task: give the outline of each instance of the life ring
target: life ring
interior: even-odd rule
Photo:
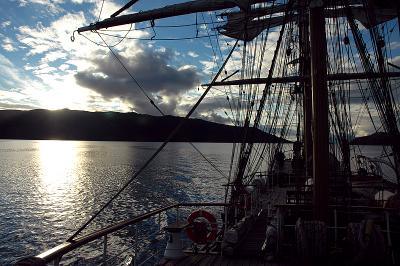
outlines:
[[[187,220],[190,226],[186,230],[188,237],[194,242],[198,244],[205,244],[212,241],[216,239],[218,228],[216,219],[213,214],[203,210],[197,210],[190,214]],[[203,218],[207,221],[202,220],[195,221],[199,218]]]

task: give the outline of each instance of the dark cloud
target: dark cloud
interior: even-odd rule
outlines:
[[[195,70],[190,68],[179,69],[169,65],[173,54],[169,49],[164,52],[155,52],[146,48],[140,48],[136,54],[130,57],[119,56],[127,68],[146,92],[166,114],[174,114],[182,94],[188,90],[196,86],[199,82],[199,77]],[[93,90],[101,94],[105,99],[120,98],[133,104],[137,112],[141,113],[158,114],[154,107],[150,103],[140,90],[132,78],[126,72],[112,54],[108,54],[104,57],[97,57],[92,60],[94,67],[77,73],[75,77],[78,84],[85,87]]]
[[[219,123],[232,125],[234,119],[232,116],[232,111],[235,113],[235,110],[230,110],[229,103],[226,98],[226,96],[216,96],[211,94],[207,98],[203,100],[194,113],[192,117],[197,118],[203,119],[209,121]],[[185,105],[180,105],[180,109],[186,114],[193,106],[192,104],[183,104]],[[230,117],[225,116],[225,112],[226,112]],[[233,103],[230,105],[234,107]]]

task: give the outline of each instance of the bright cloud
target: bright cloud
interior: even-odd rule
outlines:
[[[189,51],[188,54],[189,56],[195,58],[199,56],[198,54],[192,51]]]
[[[64,2],[64,0],[23,0],[18,0],[20,6],[24,7],[25,6],[29,5],[36,4],[44,6],[47,10],[48,11],[52,13],[58,13],[63,11],[63,10],[60,6],[60,4]]]
[[[18,28],[17,40],[26,48],[28,61],[24,68],[32,74],[45,89],[33,93],[43,107],[51,109],[59,108],[94,109],[99,111],[101,105],[106,109],[130,111],[134,110],[145,113],[154,113],[153,107],[112,55],[103,44],[103,40],[93,33],[83,33],[90,41],[75,33],[75,41],[71,42],[70,38],[74,30],[81,26],[89,24],[87,16],[82,12],[63,15],[46,26],[43,22],[39,22],[34,26],[22,26]],[[199,81],[194,65],[184,65],[180,67],[174,67],[170,64],[172,59],[180,54],[161,46],[149,50],[147,46],[131,40],[119,43],[119,38],[103,36],[106,43],[112,46],[117,43],[116,51],[130,70],[165,112],[174,114],[182,93],[194,87]],[[106,1],[103,7],[102,14],[109,14],[120,7],[112,1]],[[127,36],[137,38],[149,35],[146,31],[130,31]],[[112,28],[116,30],[123,30],[118,36],[124,36],[130,25]],[[91,13],[95,18],[100,11],[100,7],[97,3],[93,8]],[[75,1],[76,5],[88,1]],[[35,4],[45,4],[38,0]],[[35,63],[29,58],[37,58]],[[119,107],[115,107],[118,103]]]
[[[5,28],[10,26],[11,25],[11,21],[7,20],[8,21],[5,21],[0,24],[1,28]]]
[[[17,49],[14,42],[11,38],[7,37],[6,36],[3,40],[3,42],[1,46],[2,46],[2,48],[8,52],[12,52],[17,50]]]

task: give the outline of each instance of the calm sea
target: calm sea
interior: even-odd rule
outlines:
[[[70,236],[109,199],[144,163],[161,143],[113,142],[76,141],[58,141],[0,140],[0,265],[8,265],[23,257],[34,255],[62,243]],[[138,215],[159,207],[178,202],[194,202],[205,201],[222,202],[226,180],[216,171],[187,143],[170,143],[145,171],[131,184],[125,192],[90,225],[86,232],[102,227],[107,224]],[[215,163],[224,173],[228,174],[232,144],[211,144],[201,143],[196,145],[208,159]],[[381,148],[362,148],[370,156],[378,156],[381,152]]]
[[[41,141],[17,140],[0,140],[0,265],[7,265],[22,257],[34,255],[63,242],[116,192],[144,163],[161,143],[66,141],[47,140]],[[171,203],[189,201],[223,201],[225,179],[217,172],[187,143],[170,143],[165,149],[143,173],[115,202],[98,217],[88,230],[101,227],[109,222],[119,221]],[[228,173],[232,144],[204,144],[195,144],[211,161],[215,162],[222,171]]]

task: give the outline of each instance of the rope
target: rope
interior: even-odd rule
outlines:
[[[100,34],[98,33],[100,37],[103,41],[105,43],[106,47],[108,47],[114,56],[129,75],[134,81],[141,91],[149,101],[158,111],[161,115],[165,115],[165,114],[155,103],[145,91],[141,85],[139,83],[133,76],[116,54],[107,44]],[[226,177],[226,175],[213,163],[192,143],[189,144],[207,161],[217,172],[218,172],[224,177]]]
[[[207,162],[217,171],[224,177],[227,179],[228,179],[228,176],[224,173],[211,161],[192,143],[188,143],[207,161]]]
[[[161,111],[161,110],[154,102],[150,97],[139,83],[130,72],[126,67],[119,57],[117,55],[112,49],[113,48],[109,47],[101,35],[97,32],[98,35],[105,44],[109,49],[113,55],[117,60],[123,68],[128,74],[132,79],[141,91],[153,106],[163,115],[165,114]]]
[[[104,33],[105,32],[100,32],[104,35],[117,38],[122,38],[131,40],[150,41],[157,41],[155,40],[162,41],[173,41],[190,40],[197,39],[214,37],[220,35],[218,34],[205,35],[190,37],[186,37],[168,38],[147,38],[129,37],[124,37],[116,35]]]
[[[192,108],[169,135],[163,143],[146,162],[124,185],[115,195],[83,225],[70,237],[68,238],[67,242],[73,242],[74,238],[92,222],[106,207],[110,205],[112,201],[116,198],[130,185],[132,181],[136,179],[143,171],[157,156],[174,136],[177,134],[182,127],[188,120],[193,113],[208,93],[215,82],[224,68],[236,47],[238,40],[235,44],[218,72],[215,76],[210,84]]]
[[[103,0],[101,6],[97,21],[98,21],[99,23],[100,19],[102,12],[105,0]]]
[[[100,46],[106,48],[111,48],[115,47],[121,43],[121,42],[127,38],[127,36],[130,32],[132,28],[132,24],[131,24],[129,29],[125,35],[123,36],[119,36],[119,38],[121,38],[118,42],[112,45],[107,45],[109,44],[103,45],[92,40],[86,36],[80,33],[78,34],[80,35],[84,37],[84,38],[98,46]],[[73,42],[75,39],[72,35],[71,39]],[[73,37],[73,40],[72,38]]]

